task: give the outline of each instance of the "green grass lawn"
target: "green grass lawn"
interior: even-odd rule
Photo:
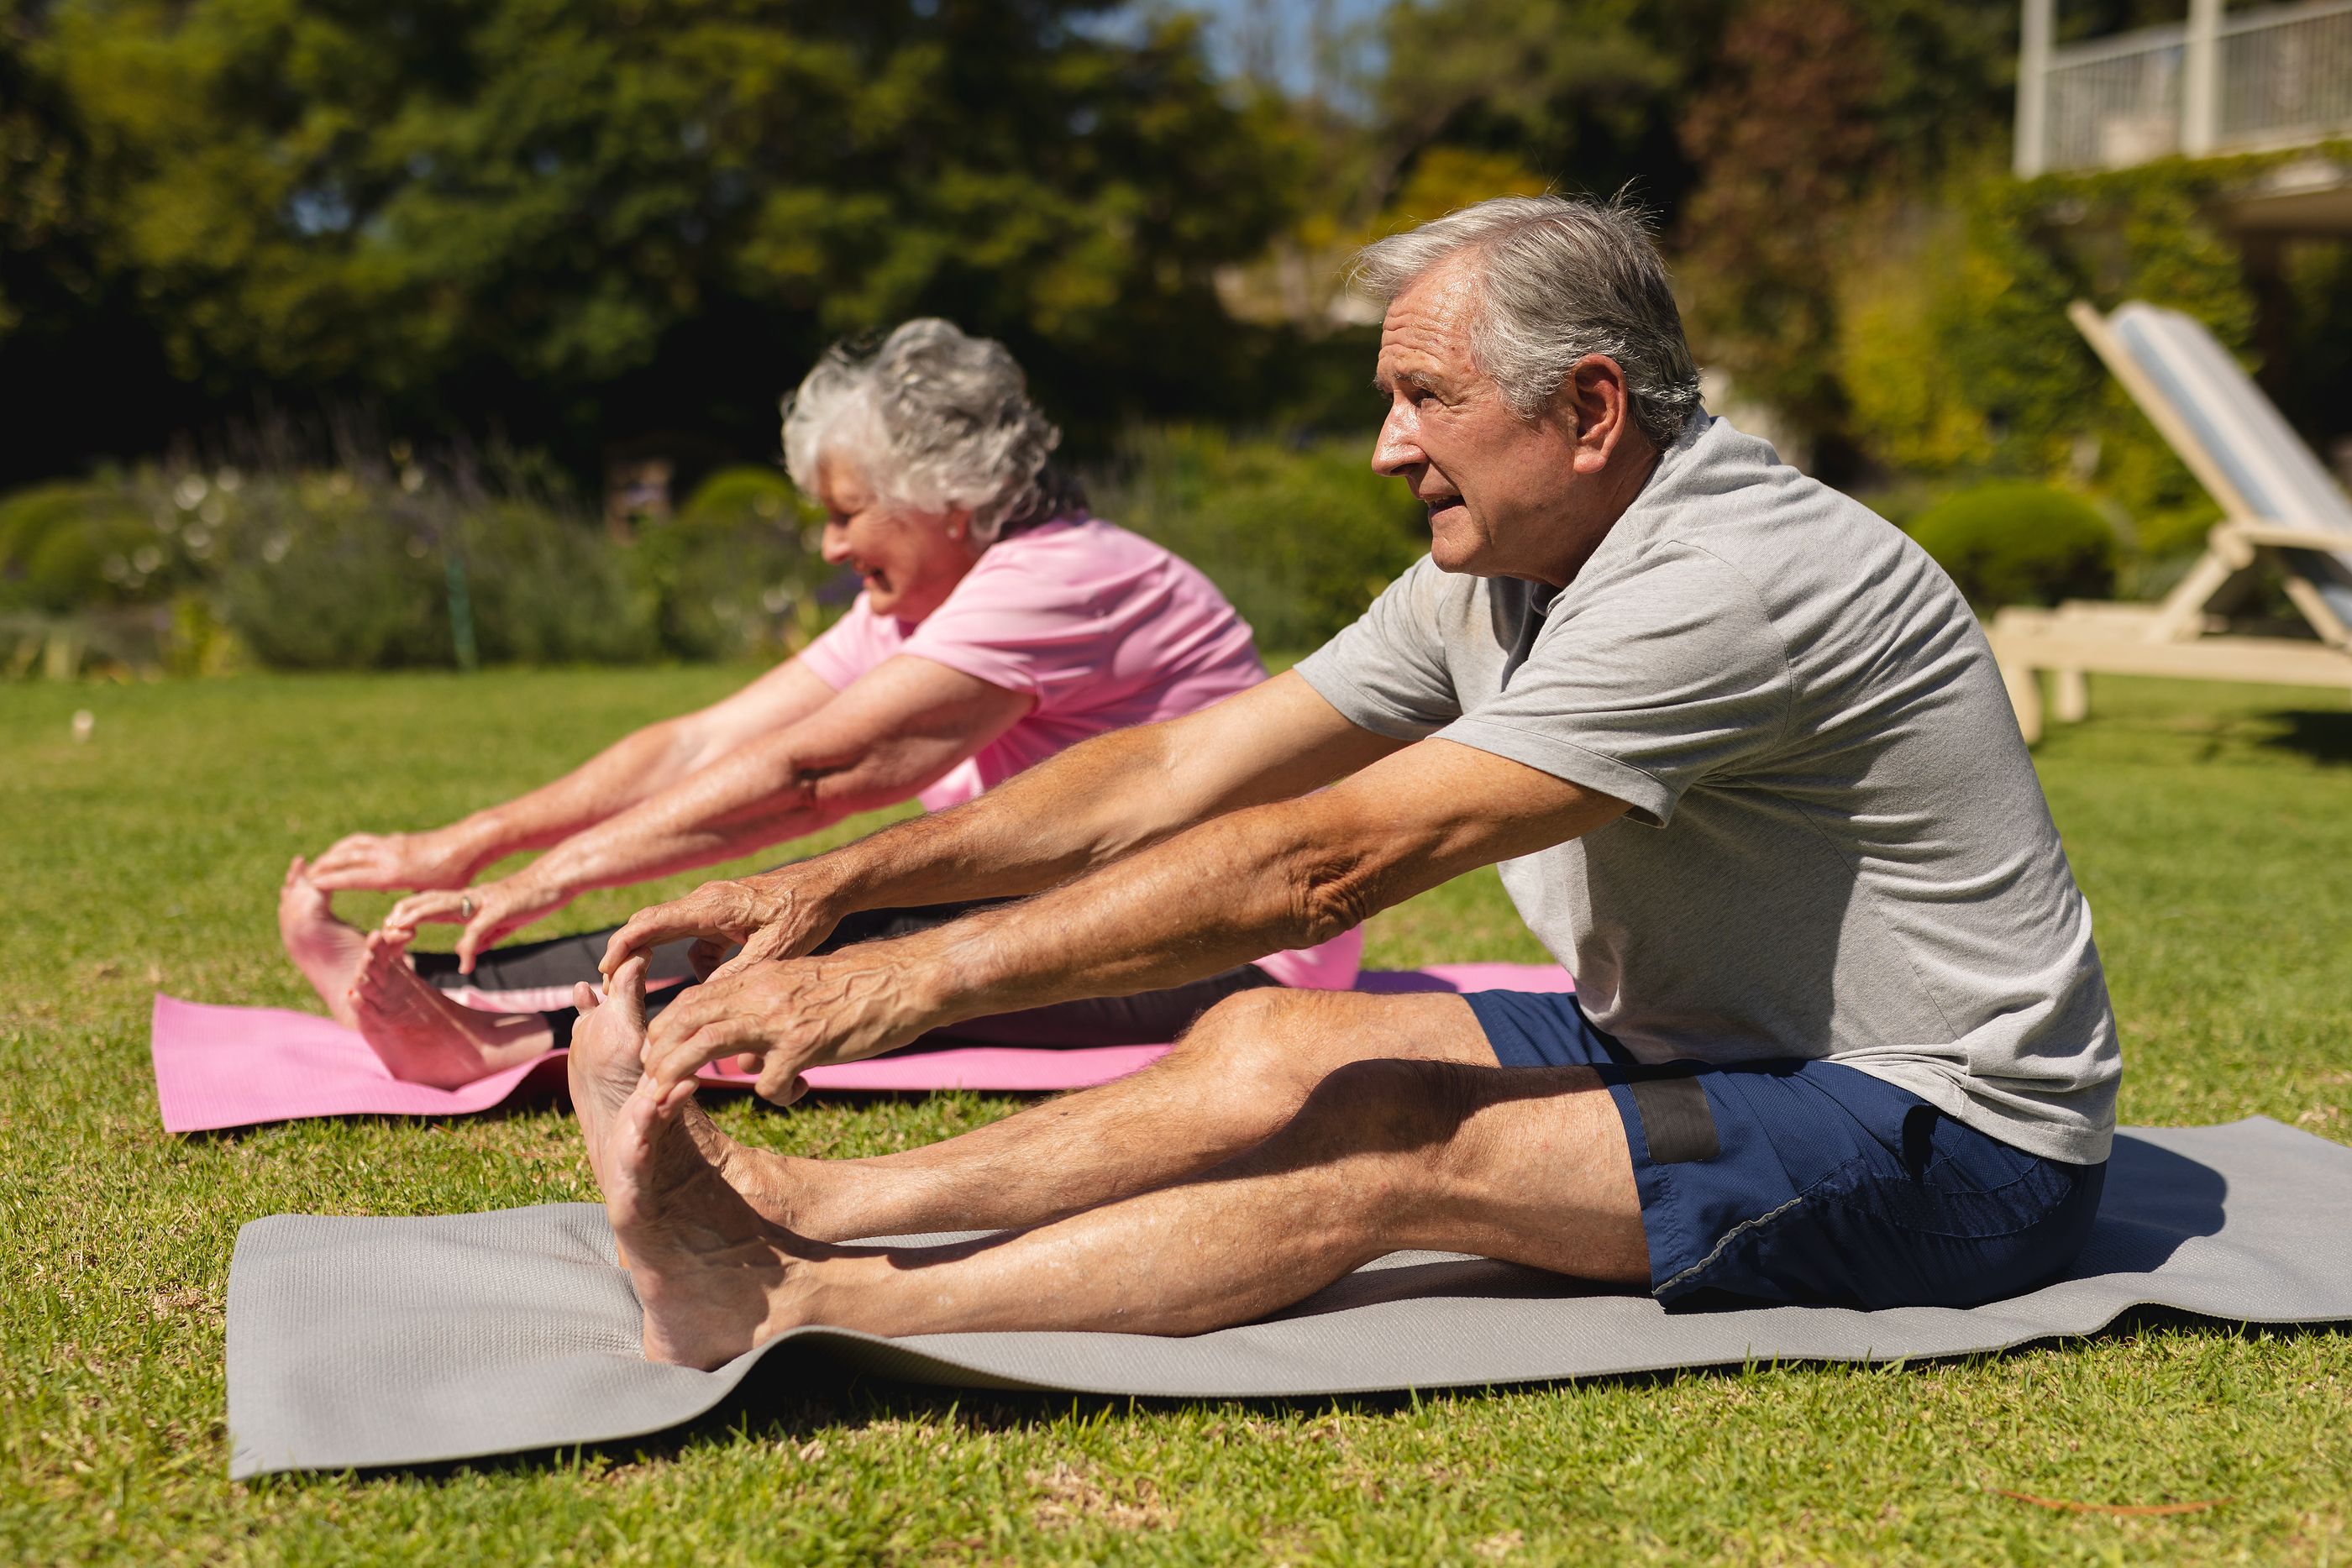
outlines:
[[[364,1119],[183,1139],[159,1130],[145,1048],[149,996],[311,1006],[274,943],[273,893],[286,859],[353,828],[428,825],[550,775],[623,727],[718,694],[741,673],[695,670],[364,678],[255,678],[129,687],[0,686],[0,1560],[868,1561],[1980,1561],[2352,1562],[2352,1337],[2161,1327],[1995,1359],[1906,1370],[1775,1368],[1443,1397],[1272,1406],[1150,1406],[973,1396],[873,1384],[775,1398],[645,1448],[414,1475],[289,1479],[240,1488],[224,1479],[223,1298],[237,1227],[268,1213],[425,1214],[594,1197],[567,1113],[552,1106],[444,1124]],[[2324,693],[2101,681],[2093,721],[2053,733],[2039,760],[2105,955],[2126,1045],[2124,1119],[2159,1125],[2264,1114],[2352,1142],[2352,714]],[[718,1112],[735,1134],[835,1155],[895,1150],[1004,1114],[1015,1100],[956,1095],[767,1112],[738,1099]],[[1540,957],[1486,873],[1378,918],[1371,961]],[[2111,1505],[2222,1500],[2197,1514],[2144,1518],[2054,1511],[2003,1497],[2003,1490]],[[578,926],[619,918],[636,900],[614,894],[566,912]],[[69,737],[76,707],[97,715],[89,742]]]

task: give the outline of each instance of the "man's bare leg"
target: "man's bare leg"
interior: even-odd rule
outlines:
[[[339,1023],[349,1029],[358,1027],[350,991],[364,959],[366,934],[334,916],[329,894],[310,883],[305,860],[298,856],[290,862],[281,886],[278,915],[282,946]]]
[[[395,1078],[451,1089],[540,1055],[552,1045],[552,1033],[541,1015],[499,1013],[465,1007],[442,994],[415,974],[405,958],[405,939],[377,931],[365,936],[362,963],[350,988],[354,1026]]]
[[[1491,1049],[1465,1001],[1450,993],[1390,996],[1265,988],[1241,993],[1211,1009],[1171,1054],[1132,1077],[1063,1096],[940,1144],[886,1156],[841,1162],[795,1158],[727,1139],[689,1103],[685,1111],[692,1137],[758,1214],[803,1236],[825,1240],[958,1228],[1007,1228],[1034,1225],[1197,1174],[1259,1143],[1286,1123],[1327,1074],[1350,1061],[1381,1058],[1496,1065]]]
[[[1401,1247],[1463,1250],[1612,1283],[1646,1282],[1647,1253],[1627,1146],[1614,1105],[1591,1070],[1475,1068],[1444,1062],[1367,1059],[1331,1072],[1273,1137],[1199,1176],[1005,1237],[933,1249],[841,1248],[810,1240],[761,1218],[701,1155],[677,1118],[691,1088],[641,1085],[609,1127],[604,1156],[606,1207],[645,1310],[645,1352],[652,1359],[714,1367],[790,1327],[815,1322],[888,1335],[1016,1328],[1191,1333],[1252,1319],[1299,1300],[1362,1263]]]

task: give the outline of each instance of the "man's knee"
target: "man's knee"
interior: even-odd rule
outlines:
[[[1301,1092],[1315,1075],[1308,1052],[1301,1050],[1302,1032],[1311,1028],[1307,1018],[1323,994],[1267,986],[1239,992],[1216,1003],[1200,1017],[1177,1045],[1177,1056],[1195,1066],[1206,1067],[1229,1079],[1253,1082],[1297,1081]]]
[[[1449,1146],[1480,1102],[1480,1080],[1498,1071],[1449,1062],[1399,1059],[1366,1059],[1345,1062],[1322,1076],[1307,1095],[1289,1127],[1290,1135],[1325,1158],[1341,1158],[1355,1155],[1407,1155],[1435,1159]]]

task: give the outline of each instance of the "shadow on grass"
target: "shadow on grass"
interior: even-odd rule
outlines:
[[[2289,752],[2325,765],[2352,764],[2352,711],[2280,710],[2263,714],[2262,718],[2277,728],[2261,737],[2257,744],[2267,749]]]
[[[1471,1405],[1497,1396],[1580,1389],[1665,1389],[1685,1382],[1726,1383],[1762,1372],[1887,1375],[1927,1367],[1984,1367],[2029,1353],[2128,1342],[2155,1333],[2196,1334],[2210,1340],[2277,1341],[2315,1335],[2352,1338],[2352,1322],[2235,1324],[2156,1305],[2130,1309],[2095,1334],[2053,1334],[2002,1350],[1872,1363],[1785,1360],[1664,1369],[1502,1385],[1332,1396],[1213,1399],[950,1388],[903,1383],[812,1358],[768,1358],[726,1400],[692,1422],[648,1437],[430,1464],[321,1473],[281,1473],[254,1478],[243,1485],[258,1493],[363,1485],[435,1484],[575,1469],[589,1477],[629,1467],[676,1460],[705,1447],[747,1443],[795,1449],[827,1435],[897,1422],[934,1421],[968,1435],[1037,1434],[1069,1417],[1094,1421],[1121,1415],[1199,1411],[1239,1418],[1381,1417],[1425,1408]]]

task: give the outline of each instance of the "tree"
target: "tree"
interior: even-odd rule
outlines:
[[[1507,155],[1566,189],[1611,193],[1630,183],[1643,202],[1672,210],[1688,186],[1694,169],[1675,138],[1676,104],[1706,72],[1730,0],[1398,0],[1382,18],[1385,69],[1373,92],[1375,152],[1363,193],[1364,218],[1386,205],[1413,162],[1428,148],[1445,146]]]
[[[930,310],[1011,340],[1049,386],[1108,415],[1214,380],[1218,340],[1211,267],[1255,248],[1284,215],[1282,144],[1211,81],[1190,24],[1172,19],[1131,40],[1073,28],[1083,0],[898,0],[848,6],[803,0],[66,0],[56,14],[58,68],[89,136],[110,260],[139,280],[179,373],[220,394],[266,385],[288,399],[361,398],[393,411],[563,445],[582,467],[597,442],[660,425],[716,428],[750,451],[772,444],[775,400],[826,339]]]
[[[1739,15],[1724,38],[1720,70],[1683,122],[1685,150],[1706,171],[1681,219],[1689,322],[1701,354],[1729,368],[1746,395],[1761,400],[1817,440],[1839,433],[1843,408],[1833,353],[1837,274],[1862,198],[1886,164],[1887,145],[1877,109],[1884,77],[1879,50],[1859,17],[1840,0],[1760,0]]]

